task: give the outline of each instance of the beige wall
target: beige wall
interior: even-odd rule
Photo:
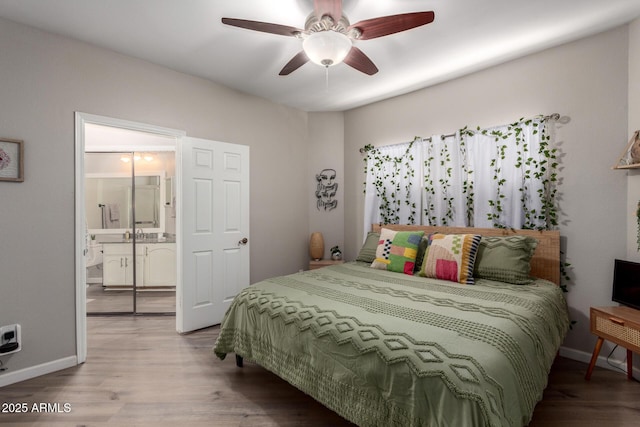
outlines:
[[[310,178],[308,182],[310,199],[309,208],[309,234],[319,230],[323,235],[325,246],[325,259],[329,259],[331,247],[337,245],[344,251],[344,186],[345,182],[344,165],[344,115],[340,112],[327,112],[319,113],[309,113],[309,133],[310,137],[309,156],[309,170]],[[315,179],[315,175],[324,169],[336,169],[336,180],[338,187],[336,199],[338,203],[336,208],[331,210],[318,209],[315,193],[317,187]]]
[[[629,24],[629,45],[628,49],[629,55],[629,81],[628,85],[629,101],[629,119],[628,132],[630,136],[635,131],[640,129],[640,18]]]
[[[74,110],[183,130],[190,136],[250,145],[251,154],[251,282],[272,276],[296,271],[307,264],[308,214],[308,114],[237,92],[213,83],[111,52],[6,21],[0,21],[0,136],[25,140],[25,183],[0,183],[0,325],[19,322],[22,326],[23,351],[1,358],[8,370],[3,375],[75,355],[74,197]]]
[[[629,111],[628,116],[628,138],[630,138],[636,130],[640,130],[640,19],[636,19],[629,26],[629,71],[628,94]],[[625,171],[618,171],[627,177],[627,259],[633,261],[640,262],[640,253],[638,250],[638,224],[636,218],[636,211],[640,202],[640,169]],[[624,145],[620,145],[618,149],[618,155],[623,151]]]
[[[589,332],[588,312],[591,305],[611,305],[611,285],[614,257],[624,257],[626,246],[625,207],[626,201],[626,179],[623,172],[612,171],[611,167],[627,140],[627,81],[628,29],[623,27],[532,55],[430,88],[346,112],[345,117],[346,225],[345,239],[348,257],[354,257],[361,245],[363,224],[362,159],[358,149],[366,144],[381,145],[409,141],[416,135],[425,136],[440,133],[449,133],[466,125],[486,127],[508,123],[522,117],[558,112],[569,119],[569,123],[556,125],[556,140],[563,153],[561,159],[560,230],[564,237],[563,246],[569,262],[573,279],[567,296],[572,318],[578,322],[564,343],[572,356],[584,358],[591,353],[595,339]]]

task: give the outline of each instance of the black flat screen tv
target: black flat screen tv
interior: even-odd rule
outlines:
[[[612,300],[626,306],[638,309],[640,309],[640,263],[616,259],[614,266],[614,274]]]

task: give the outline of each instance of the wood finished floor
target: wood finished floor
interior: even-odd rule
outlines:
[[[243,369],[236,368],[233,356],[221,362],[212,353],[211,349],[218,333],[217,326],[181,336],[175,333],[175,317],[89,317],[88,322],[88,358],[85,364],[0,389],[0,403],[49,403],[70,404],[70,413],[56,413],[0,414],[0,424],[14,427],[105,426],[174,427],[227,426],[353,426],[339,416],[261,367],[246,363]],[[640,383],[626,380],[625,374],[596,368],[590,382],[584,382],[585,364],[559,357],[552,369],[549,385],[535,411],[531,427],[566,426],[638,426],[640,418]]]

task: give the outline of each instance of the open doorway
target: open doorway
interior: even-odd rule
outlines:
[[[167,277],[176,277],[178,259],[175,236],[177,228],[175,181],[177,173],[176,151],[178,142],[185,132],[151,125],[76,112],[76,183],[75,187],[76,199],[75,219],[76,241],[76,320],[78,364],[86,361],[86,317],[88,312],[140,314],[145,313],[176,313],[176,279],[167,282]],[[88,177],[97,178],[101,175],[114,177],[118,175],[125,181],[112,187],[122,189],[122,198],[97,200],[97,188],[111,185],[98,179],[88,184]],[[150,293],[152,288],[171,297],[165,298],[161,308],[156,302],[162,298],[138,297],[141,292]],[[156,265],[171,264],[172,268],[160,272],[161,284]],[[124,243],[132,255],[114,253],[125,248],[118,243]],[[119,259],[108,267],[105,281],[105,255],[108,262]],[[127,303],[121,298],[113,298],[118,294],[128,294]],[[147,259],[132,256],[140,252],[147,253]],[[140,204],[149,200],[154,203],[151,208]],[[92,192],[94,199],[88,201],[87,190]],[[97,295],[105,297],[100,308]],[[144,278],[145,268],[153,273]],[[95,205],[95,211],[87,209],[88,204]],[[160,252],[147,250],[163,248]],[[143,162],[135,162],[138,155]],[[111,246],[105,254],[105,245]],[[151,242],[158,245],[151,248]],[[93,303],[95,308],[87,309]]]

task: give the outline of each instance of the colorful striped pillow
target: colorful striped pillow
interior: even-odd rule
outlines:
[[[380,234],[380,239],[376,251],[376,257],[370,266],[373,268],[404,273],[412,276],[414,272],[416,258],[419,244],[424,233],[423,231],[414,232],[402,231],[395,231],[388,229],[382,228]]]
[[[436,233],[431,236],[429,245],[420,272],[421,276],[457,282],[464,284],[474,284],[473,271],[481,236],[473,234],[450,234],[448,235]]]

